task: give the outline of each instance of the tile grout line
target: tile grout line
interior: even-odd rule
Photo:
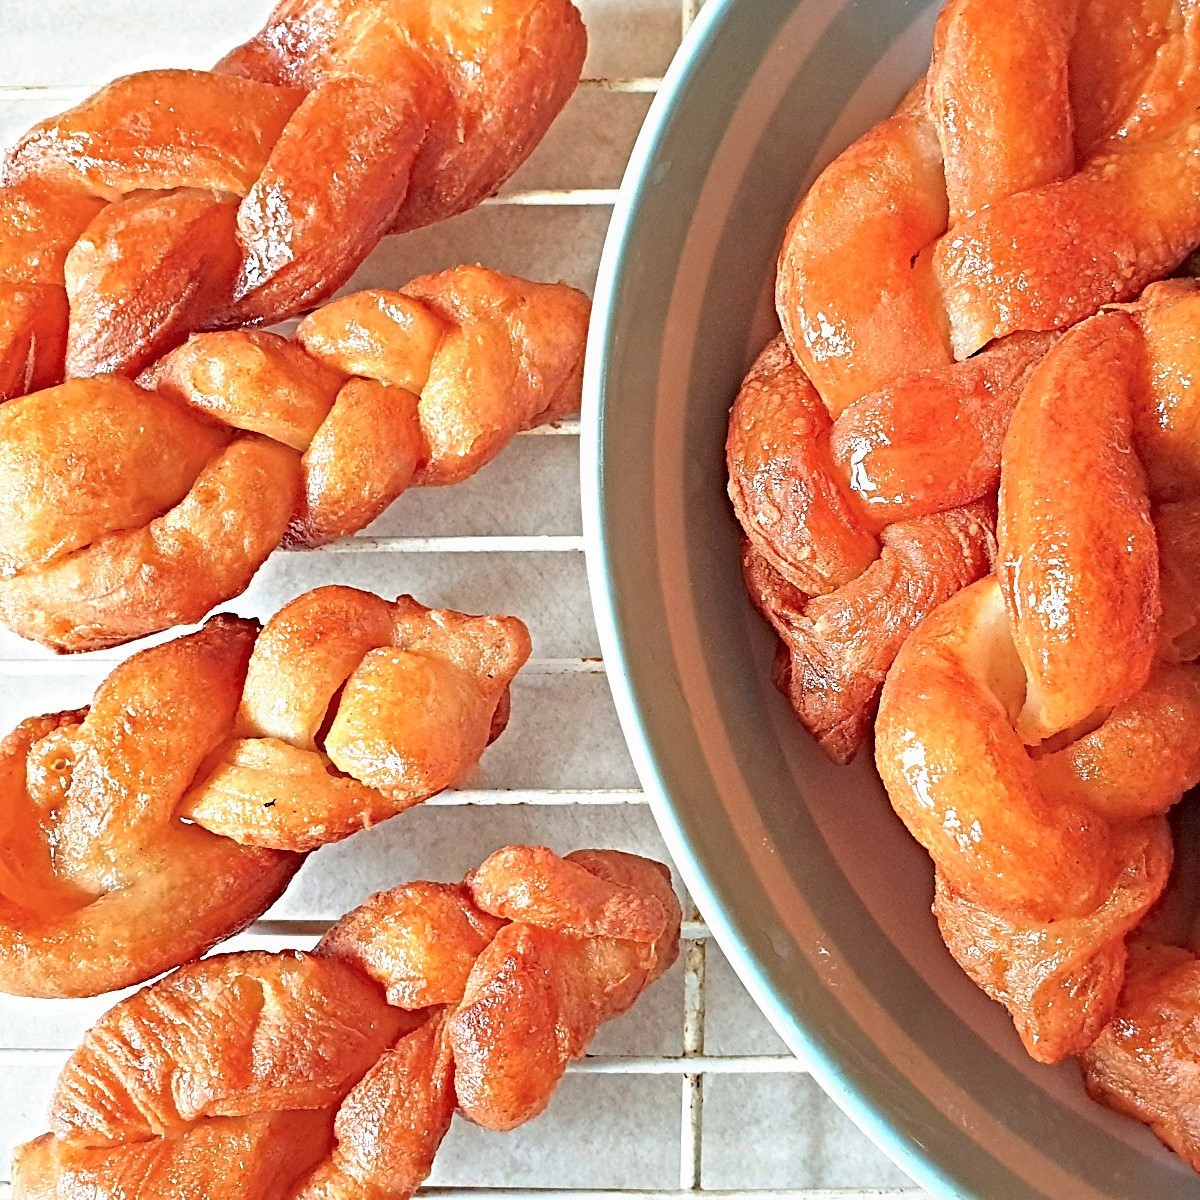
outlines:
[[[680,1147],[680,1187],[683,1192],[695,1194],[702,1192],[703,1166],[703,1121],[704,1083],[703,1062],[699,1069],[685,1073],[682,1082],[682,1105]],[[685,945],[683,1055],[685,1059],[703,1059],[706,1015],[706,966],[707,938],[690,939]],[[687,35],[703,0],[681,0],[681,39]],[[699,922],[699,913],[690,895],[686,902],[685,917],[693,922]]]
[[[684,951],[684,977],[683,1060],[704,1060],[693,1064],[700,1069],[685,1071],[682,1082],[682,1106],[680,1142],[680,1189],[692,1192],[700,1192],[702,1181],[703,1118],[703,1094],[705,1065],[704,1046],[706,1011],[706,937],[694,937],[687,940]],[[685,907],[685,925],[700,925],[699,913],[693,900],[688,896]]]

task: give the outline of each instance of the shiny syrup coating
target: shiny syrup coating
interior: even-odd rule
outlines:
[[[945,599],[954,574],[962,587],[986,571],[934,572],[943,557],[928,545],[929,573],[892,572],[889,585],[880,587],[888,528],[994,501],[1005,430],[1029,375],[1062,331],[1176,269],[1200,237],[1196,108],[1200,100],[1200,26],[1189,6],[1174,0],[1072,0],[1049,6],[1030,0],[999,6],[984,0],[950,0],[939,18],[930,69],[891,115],[860,138],[823,171],[802,201],[785,235],[776,282],[776,306],[792,361],[775,345],[755,365],[731,414],[728,459],[731,498],[758,562],[751,592],[784,641],[787,665],[776,673],[803,724],[837,762],[852,759],[874,715],[881,679],[902,637],[933,609],[917,597]],[[990,534],[958,556],[962,568],[989,552]],[[1172,419],[1182,457],[1186,461],[1186,424]],[[865,594],[872,595],[870,611],[849,619]]]
[[[0,857],[0,989],[25,995],[92,995],[137,983],[202,954],[255,919],[279,897],[307,853],[400,813],[459,780],[506,727],[509,686],[530,655],[529,633],[518,619],[427,609],[408,596],[391,603],[369,593],[337,586],[309,591],[282,609],[261,631],[253,621],[220,615],[197,632],[144,650],[119,665],[98,690],[89,709],[27,720],[0,744],[6,850]]]
[[[1192,332],[1200,315],[1200,284],[1174,281],[1153,285],[1135,302],[1090,318],[1065,334],[1030,376],[1010,425],[1003,451],[998,575],[964,590],[929,618],[901,650],[885,685],[876,732],[876,759],[894,808],[935,861],[937,883],[934,910],[949,949],[973,980],[1008,1009],[1030,1055],[1046,1063],[1081,1054],[1087,1087],[1098,1100],[1145,1121],[1194,1166],[1197,1162],[1191,1115],[1200,1063],[1194,1048],[1197,977],[1188,951],[1140,948],[1148,934],[1138,928],[1164,895],[1174,855],[1164,814],[1200,779],[1200,667],[1195,660],[1200,578],[1194,570],[1190,480],[1200,458],[1195,442],[1185,451],[1191,412],[1186,384],[1200,366],[1200,344]]]

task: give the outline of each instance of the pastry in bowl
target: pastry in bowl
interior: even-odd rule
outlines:
[[[780,636],[774,679],[828,757],[849,763],[874,728],[876,762],[894,808],[936,864],[935,913],[947,948],[975,983],[1006,1007],[1030,1056],[1047,1064],[1079,1056],[1091,1095],[1145,1121],[1192,1165],[1200,1167],[1200,976],[1190,951],[1159,945],[1152,918],[1168,886],[1174,854],[1166,813],[1200,780],[1200,405],[1200,283],[1175,277],[1200,238],[1200,20],[1190,4],[1117,1],[1051,4],[951,0],[938,19],[929,71],[892,114],[832,162],[804,198],[784,238],[774,299],[783,332],[756,361],[732,409],[727,442],[729,492],[744,535],[743,571],[752,599]]]
[[[1126,942],[1153,936],[1137,929],[1165,893],[1173,860],[1166,813],[1200,778],[1200,444],[1194,379],[1200,371],[1200,283],[1173,281],[1151,285],[1136,303],[1106,309],[1067,332],[1033,373],[1019,401],[1004,443],[999,505],[997,574],[964,589],[926,618],[900,651],[885,683],[876,731],[876,759],[894,808],[937,865],[935,912],[948,948],[974,981],[1008,1009],[1030,1055],[1050,1064],[1082,1053],[1089,1090],[1104,1102],[1143,1118],[1193,1165],[1200,1167],[1195,1117],[1200,1073],[1200,978],[1190,954],[1141,949],[1131,971]]]
[[[1004,434],[1022,389],[1061,331],[1175,271],[1200,239],[1200,155],[1197,151],[1200,27],[1190,4],[1109,0],[1057,3],[951,0],[939,17],[930,69],[897,110],[833,161],[805,196],[786,234],[778,268],[776,306],[784,334],[755,365],[732,412],[728,445],[729,490],[746,538],[746,572],[752,598],[781,635],[777,679],[804,723],[832,759],[849,762],[869,732],[884,677],[903,640],[936,605],[989,572],[994,547],[992,520]]]

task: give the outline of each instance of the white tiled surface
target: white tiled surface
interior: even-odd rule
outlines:
[[[536,659],[514,689],[513,723],[462,790],[313,856],[263,924],[231,945],[306,945],[324,925],[377,889],[411,877],[452,878],[505,842],[542,841],[560,850],[601,844],[666,857],[623,744],[604,676],[586,592],[577,479],[578,439],[571,427],[522,437],[476,479],[458,488],[411,492],[365,533],[375,540],[330,553],[277,554],[232,609],[262,617],[317,583],[342,582],[471,610],[515,611],[533,630]],[[688,955],[629,1014],[600,1031],[591,1058],[566,1079],[545,1117],[514,1133],[494,1136],[457,1121],[429,1183],[463,1198],[482,1189],[621,1191],[625,1194],[768,1190],[796,1197],[878,1198],[918,1195],[789,1058],[697,920],[689,923]],[[612,195],[653,92],[699,0],[579,0],[592,38],[585,82],[543,144],[498,201],[437,227],[387,242],[373,254],[350,286],[394,285],[422,272],[473,259],[535,278],[561,278],[591,290]],[[269,0],[210,0],[204,5],[165,4],[158,0],[0,0],[0,143],[117,74],[154,66],[205,66],[253,30],[265,14]],[[6,1179],[10,1145],[41,1131],[57,1065],[111,998],[39,1003],[0,996],[0,1181]],[[58,660],[0,634],[0,732],[29,714],[84,704],[113,656]]]

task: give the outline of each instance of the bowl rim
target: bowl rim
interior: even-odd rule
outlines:
[[[972,1194],[904,1131],[886,1106],[875,1100],[851,1078],[845,1059],[822,1039],[802,997],[786,997],[770,982],[770,973],[722,897],[724,888],[700,867],[696,834],[685,803],[675,799],[666,783],[664,765],[647,732],[627,656],[628,631],[620,616],[612,564],[614,533],[606,517],[603,448],[609,361],[615,350],[617,300],[622,291],[643,198],[654,184],[658,158],[683,94],[710,47],[726,30],[744,0],[706,0],[668,67],[636,141],[611,216],[598,271],[585,361],[581,418],[580,470],[584,543],[589,589],[608,681],[624,737],[659,830],[686,887],[702,913],[714,939],[755,1002],[792,1053],[804,1062],[813,1078],[860,1130],[920,1187],[945,1200],[971,1200]]]

